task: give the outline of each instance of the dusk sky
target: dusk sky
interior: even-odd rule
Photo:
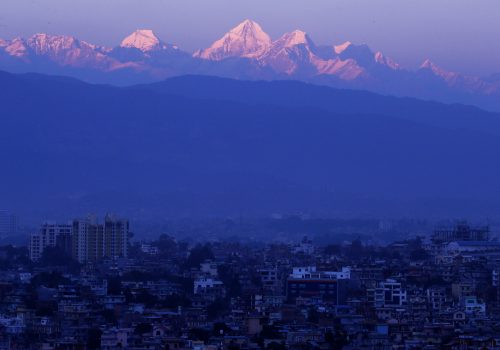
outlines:
[[[485,75],[500,72],[500,1],[496,0],[313,0],[256,0],[250,1],[228,0],[0,0],[0,38],[25,37],[37,32],[73,35],[93,43],[109,46],[117,45],[123,37],[138,28],[151,28],[165,41],[176,43],[183,49],[189,51],[208,46],[228,30],[246,18],[256,20],[274,39],[287,31],[299,28],[307,31],[317,44],[337,44],[347,40],[357,43],[366,43],[375,50],[380,50],[392,57],[408,68],[415,68],[427,57],[447,69],[473,74]]]

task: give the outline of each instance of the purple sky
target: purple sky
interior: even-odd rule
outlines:
[[[140,28],[152,28],[164,41],[176,43],[184,50],[191,51],[208,45],[228,30],[246,18],[255,19],[274,39],[285,32],[299,28],[307,31],[317,44],[337,44],[347,40],[357,43],[366,43],[375,50],[380,50],[410,69],[418,66],[425,58],[429,58],[445,68],[472,74],[486,75],[500,71],[500,0],[0,0],[0,38],[25,37],[37,32],[74,35],[82,39],[101,45],[114,46],[131,31]]]

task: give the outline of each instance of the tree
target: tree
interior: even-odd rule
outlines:
[[[325,334],[325,341],[330,344],[331,349],[338,350],[342,349],[347,343],[347,337],[346,333],[342,331],[338,331],[334,334],[332,331],[328,330]]]
[[[30,284],[34,287],[44,286],[50,288],[56,288],[60,285],[69,283],[69,280],[63,276],[60,272],[54,271],[49,273],[47,272],[43,272],[33,277]]]
[[[188,259],[186,260],[185,267],[188,268],[199,267],[202,262],[209,259],[213,259],[214,257],[210,244],[205,244],[203,245],[198,245],[191,250]]]
[[[227,296],[228,298],[232,297],[236,297],[241,295],[241,285],[239,280],[238,275],[234,274],[229,265],[224,264],[224,265],[219,266],[218,271],[220,279],[224,284],[226,288],[227,292]]]
[[[428,253],[425,249],[421,248],[416,248],[418,249],[415,249],[410,252],[410,258],[415,261],[419,261],[428,259],[429,258],[429,254]]]
[[[122,291],[122,289],[121,278],[119,277],[108,277],[107,282],[107,289],[108,295],[120,295]]]
[[[144,304],[148,307],[154,307],[159,299],[156,296],[152,295],[148,292],[146,290],[142,290],[141,292],[136,295],[135,300],[136,302]]]
[[[104,309],[101,313],[102,317],[104,318],[106,322],[112,324],[116,324],[117,320],[114,310]]]
[[[175,252],[177,248],[177,244],[173,238],[168,235],[164,234],[162,234],[157,242],[155,242],[158,248],[159,252],[163,255],[169,255]]]
[[[167,296],[163,299],[163,300],[159,302],[163,307],[172,308],[176,308],[179,306],[187,307],[191,306],[192,303],[190,299],[184,294],[178,295],[180,294],[172,294]]]
[[[215,322],[213,328],[213,334],[216,336],[223,334],[223,335],[227,335],[231,330],[225,323],[219,322]]]
[[[207,306],[207,316],[209,320],[213,320],[224,314],[227,310],[228,309],[227,304],[224,300],[220,299],[217,299],[211,304]]]
[[[124,274],[122,279],[126,281],[142,282],[158,280],[158,276],[156,276],[150,273],[137,270],[133,270]]]
[[[189,330],[189,335],[190,339],[203,341],[206,342],[210,339],[210,332],[206,330],[198,328],[194,328]]]
[[[353,240],[349,249],[349,252],[352,257],[359,257],[363,256],[364,252],[364,248],[362,243],[360,239],[358,238],[354,240]]]
[[[153,330],[153,328],[151,324],[149,323],[140,323],[135,327],[134,332],[134,334],[142,335],[146,333],[151,333]]]
[[[337,255],[341,253],[341,246],[337,244],[331,244],[327,246],[326,246],[324,250],[325,254],[333,255]]]
[[[50,246],[45,248],[40,259],[39,264],[46,266],[62,266],[66,265],[70,263],[72,259],[70,255],[65,252],[62,248],[56,246],[51,248]]]
[[[319,315],[318,311],[314,308],[310,308],[308,311],[308,316],[307,318],[308,322],[317,324],[319,320]]]
[[[88,330],[87,339],[87,348],[92,350],[101,348],[101,341],[102,331],[98,328],[92,328]]]
[[[282,335],[277,327],[273,325],[264,325],[260,334],[260,335],[262,338],[271,339],[275,339],[282,338]]]
[[[57,308],[57,304],[53,303],[50,303],[53,305],[46,305],[48,304],[43,305],[39,305],[36,309],[36,316],[40,316],[43,317],[49,316],[47,317],[53,316],[54,312],[54,309]]]
[[[283,342],[278,343],[278,342],[273,341],[267,345],[266,349],[271,350],[286,350],[287,348]]]

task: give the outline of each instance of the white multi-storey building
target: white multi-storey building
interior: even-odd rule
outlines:
[[[306,267],[294,267],[290,278],[295,279],[333,279],[337,280],[350,279],[351,277],[351,267],[342,267],[342,271],[317,271],[316,266],[308,266]]]
[[[435,287],[427,289],[426,293],[427,301],[432,309],[438,311],[442,310],[444,306],[448,301],[446,290],[446,288],[442,287]]]
[[[486,312],[486,303],[478,299],[478,298],[474,296],[470,296],[465,298],[463,302],[464,306],[464,310],[466,314],[475,314],[484,315]]]
[[[223,287],[223,282],[210,278],[199,278],[201,279],[196,279],[194,282],[194,291],[193,289],[194,294],[206,293],[208,291],[214,290]]]
[[[30,258],[33,261],[38,261],[42,256],[45,248],[59,246],[65,251],[69,252],[71,242],[72,230],[72,224],[59,224],[52,222],[44,222],[41,226],[39,231],[30,235],[30,242],[29,246]]]
[[[72,223],[64,224],[60,224],[48,222],[42,224],[39,231],[30,235],[29,247],[31,261],[37,261],[42,257],[44,250],[48,247],[53,247],[57,246],[80,263],[93,262],[106,258],[113,259],[123,257],[127,257],[128,247],[129,224],[127,220],[117,219],[109,215],[107,215],[103,224],[98,223],[94,217],[90,216],[85,219],[76,219]]]
[[[492,271],[492,286],[497,287],[499,287],[500,285],[500,270],[496,269]]]
[[[368,296],[368,301],[372,303],[376,307],[401,307],[407,303],[407,295],[406,290],[403,289],[401,283],[393,279],[387,279],[387,280],[380,282],[376,288],[369,289],[367,290]]]

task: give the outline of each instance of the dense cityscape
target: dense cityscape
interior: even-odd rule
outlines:
[[[500,350],[500,12],[500,1],[288,0],[0,0],[0,350]]]
[[[263,349],[494,349],[500,347],[500,242],[492,239],[489,226],[474,226],[462,221],[446,227],[436,227],[426,236],[418,236],[383,245],[367,243],[357,239],[336,244],[317,244],[306,237],[289,243],[227,240],[187,240],[164,234],[154,239],[143,240],[133,237],[128,220],[109,215],[102,219],[90,216],[65,223],[45,222],[30,236],[26,246],[4,246],[0,248],[0,349]]]

